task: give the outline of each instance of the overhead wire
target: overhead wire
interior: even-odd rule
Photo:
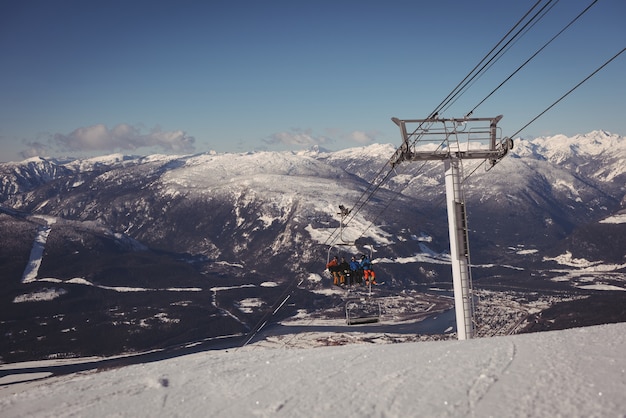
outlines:
[[[533,59],[565,31],[570,27],[592,7],[596,4],[598,0],[594,0],[573,19],[532,55],[473,108],[465,117],[468,117],[483,103]],[[525,24],[516,34],[513,38],[506,43],[480,70],[481,72],[493,60],[511,43],[514,38],[521,34],[525,34],[540,19],[548,13],[555,4],[550,1],[537,12],[530,21]],[[451,93],[440,104],[438,108],[442,106],[444,110],[455,101],[472,79],[476,77],[478,73],[470,78],[471,73],[475,71],[478,66],[485,61],[486,57],[469,73],[464,80],[455,87],[456,93]],[[594,75],[624,51],[622,50],[599,68],[538,115],[521,129],[510,137],[512,138],[545,113],[582,84]],[[404,189],[408,186],[408,182],[405,187],[398,191],[385,207],[379,212],[361,234],[359,238],[363,236],[376,221],[401,194]],[[539,0],[524,16],[487,55],[488,57],[503,41],[524,19],[540,2]],[[462,180],[462,184],[466,182],[487,160],[485,159],[479,164]],[[418,173],[422,170],[426,163],[425,162],[417,169]],[[359,208],[365,204],[364,201]],[[412,145],[416,143],[415,139]]]
[[[408,187],[410,183],[408,183],[399,190],[395,191],[393,196],[388,202],[370,222],[368,225],[361,233],[357,238],[357,240],[364,236],[367,231],[375,224],[378,219],[402,194],[403,191]],[[416,175],[420,173],[421,171],[427,163],[425,160],[417,170]]]
[[[390,175],[388,171],[386,175],[379,180],[380,176],[387,164],[386,163],[376,176],[373,182],[369,184],[368,188],[363,192],[353,207],[349,209],[348,217],[345,221],[344,225],[352,221],[365,204],[367,203],[378,190]],[[339,227],[335,228],[326,240],[323,245],[334,245],[340,237],[341,229],[340,231],[341,225]],[[366,196],[365,200],[362,196]],[[375,187],[371,188],[372,184]]]
[[[454,88],[439,104],[431,114],[437,113],[459,93],[467,83],[471,81],[475,76],[471,76],[492,54],[526,18],[543,0],[538,0],[498,42],[482,59]],[[479,73],[486,67],[484,66],[477,72]],[[554,0],[549,0],[549,4]]]
[[[462,96],[470,85],[481,76],[506,53],[513,44],[549,12],[552,8],[560,0],[550,0],[542,7],[507,41],[505,41],[509,36],[531,13],[543,0],[538,0],[516,23],[467,75],[435,109],[428,118],[435,118],[446,110],[457,100]],[[415,135],[423,127],[423,122],[407,137],[415,137],[409,147],[414,147],[416,143],[420,140],[421,135]],[[464,117],[470,117],[469,113]],[[402,147],[395,151],[397,153]],[[498,49],[496,53],[492,53]],[[440,145],[442,147],[443,141]]]
[[[374,177],[372,181],[368,183],[368,187],[363,191],[349,212],[350,217],[347,222],[351,221],[365,204],[373,196],[386,180],[390,174],[388,171],[381,179],[380,177],[392,159],[389,159],[377,173]],[[340,227],[338,227],[332,232],[326,240],[323,245],[331,245],[335,243],[339,237]],[[364,201],[363,199],[367,194],[367,197]]]
[[[509,137],[515,137],[522,131],[544,114],[547,112],[562,100],[587,81],[614,60],[626,50],[626,48],[624,48],[617,53],[595,70],[586,77],[558,99],[545,109],[512,135]]]
[[[515,35],[504,44],[496,54],[492,57],[480,68],[476,74],[472,75],[476,70],[521,23],[543,0],[539,0],[529,10],[492,49],[468,74],[434,110],[429,117],[435,118],[441,110],[447,109],[449,104],[456,100],[464,91],[470,83],[492,65],[491,63],[507,51],[510,44],[524,32],[525,28],[545,15],[544,10],[556,0],[550,0],[521,28],[517,31]],[[383,165],[367,188],[363,191],[358,200],[350,210],[350,217],[346,222],[350,222],[365,205],[376,193],[394,171],[392,161],[401,148],[400,146],[391,158]],[[626,48],[624,48],[612,57],[527,123],[510,137],[514,137],[522,131],[588,80],[624,52]],[[511,78],[557,37],[570,26],[598,1],[594,0],[591,4],[524,63],[512,74],[477,105],[465,116],[467,117],[505,83]],[[403,190],[411,183],[407,183],[383,209],[363,232],[361,236],[372,226],[376,219],[384,213],[395,199],[399,197]],[[301,279],[299,284],[294,287],[290,285],[282,295],[289,294],[270,315],[271,317],[285,302],[302,281]],[[266,320],[256,326],[251,336],[244,344],[249,343],[254,336],[264,327]],[[323,245],[332,244],[336,243],[338,227],[329,237]],[[463,179],[462,183],[466,182],[469,178],[487,160],[485,160]],[[415,135],[422,125],[421,123],[410,136],[416,136],[411,146],[415,145],[416,141],[419,140],[419,136]],[[422,170],[426,163],[418,168],[418,173]],[[390,164],[391,168],[380,178]]]
[[[573,19],[532,55],[486,96],[479,103],[473,107],[467,115],[472,115],[475,110],[481,105],[515,75],[531,61],[566,30],[572,25],[581,17],[593,6],[597,3],[598,0],[595,0],[590,4]]]
[[[435,118],[461,95],[472,80],[481,75],[506,52],[512,43],[528,31],[533,26],[556,4],[559,0],[550,0],[544,5],[525,23],[526,18],[536,9],[543,0],[538,0],[511,28],[452,90],[430,114],[429,118]],[[340,228],[349,224],[365,205],[370,201],[391,175],[395,168],[392,163],[403,146],[399,146],[392,156],[379,171],[368,187],[349,211],[349,216],[329,236],[323,245],[333,245],[339,238]],[[400,195],[404,189],[403,187],[395,196],[379,213],[369,224],[359,236],[360,239],[374,223]],[[421,136],[416,134],[423,127],[423,122],[407,137],[414,137],[413,141],[410,146],[414,146]],[[381,177],[386,168],[391,165],[390,169]],[[417,173],[424,167],[424,162]],[[515,33],[508,39],[513,32]]]
[[[594,0],[573,19],[558,32],[549,40],[514,71],[485,97],[466,114],[466,117],[472,115],[475,110],[481,105],[524,67],[565,31],[587,12],[593,6],[598,2],[598,0]],[[482,163],[477,166],[470,174],[463,179],[462,184],[479,168],[488,160],[484,159]],[[516,134],[511,136],[513,138]],[[549,9],[545,12],[549,11]]]
[[[556,2],[547,5],[536,14],[536,18],[523,28],[520,30],[520,34],[505,46],[501,48],[502,53],[497,58],[493,60],[485,66],[484,71],[479,74],[471,80],[468,83],[463,89],[463,93],[461,93],[448,103],[443,110],[444,112],[450,108],[463,94],[479,80],[480,80],[485,73],[494,65],[499,61],[502,56],[510,49],[546,15],[547,15],[558,2],[558,0]],[[465,117],[471,117],[471,112],[465,115]]]
[[[533,15],[530,20],[523,24],[511,38],[505,42],[508,37],[532,12],[542,1],[538,0],[525,14],[489,52],[468,74],[435,109],[431,114],[431,117],[438,115],[439,111],[445,110],[462,95],[470,83],[488,69],[511,47],[512,43],[529,30],[552,9],[558,0],[550,0]],[[351,222],[357,214],[378,191],[394,171],[393,165],[384,175],[380,177],[400,149],[400,146],[393,155],[385,164],[377,174],[372,183],[373,187],[369,187],[364,191],[350,211],[350,217],[346,219],[344,226]],[[599,0],[595,0],[582,11],[538,50],[474,107],[465,117],[469,117],[475,110],[533,59],[591,8]],[[387,205],[380,211],[358,237],[362,237],[376,221],[401,194],[408,184],[397,192]],[[416,134],[423,124],[419,125],[408,137],[415,136],[411,147],[420,139]],[[338,239],[335,235],[337,228],[326,243],[331,239],[333,244]],[[464,183],[486,160],[472,171],[463,181]],[[547,111],[549,107],[529,123],[523,129]],[[425,167],[425,163],[417,169],[418,173]],[[570,91],[550,107],[552,107],[572,91]]]
[[[544,10],[551,4],[559,0],[550,0],[542,7],[507,41],[509,37],[539,5],[544,0],[538,0],[515,24],[464,78],[455,87],[439,104],[430,114],[429,118],[434,118],[453,100],[460,95],[470,82],[480,74],[484,72],[490,63],[500,58],[506,51],[508,46],[516,39],[525,33],[524,31],[529,25],[533,24],[544,15]],[[383,166],[376,175],[366,190],[364,191],[350,210],[349,216],[345,221],[344,226],[351,222],[363,207],[369,202],[391,175],[394,169],[392,162],[402,147],[399,147],[392,156]],[[323,245],[331,245],[335,243],[339,237],[339,226],[329,236]],[[419,140],[419,135],[415,135],[423,125],[422,122],[408,137],[415,136],[411,147]],[[390,164],[391,168],[381,177]],[[491,55],[498,50],[493,56]]]

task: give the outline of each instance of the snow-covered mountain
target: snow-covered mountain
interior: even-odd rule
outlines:
[[[342,296],[319,293],[328,282],[321,277],[328,255],[373,251],[378,272],[390,292],[431,287],[450,288],[450,269],[446,261],[448,238],[442,163],[400,164],[365,205],[357,207],[340,235],[347,242],[359,238],[357,247],[339,246],[329,249],[329,239],[339,228],[338,205],[352,208],[368,191],[396,147],[380,144],[340,151],[260,152],[239,154],[157,155],[142,157],[115,155],[85,160],[60,161],[36,158],[17,163],[0,164],[0,228],[3,237],[0,252],[2,315],[14,323],[2,353],[11,353],[42,335],[51,347],[50,329],[61,346],[71,332],[75,341],[93,341],[102,332],[114,333],[126,348],[139,348],[129,331],[157,330],[173,344],[226,334],[245,335],[279,306],[278,317],[336,306]],[[522,288],[529,292],[548,292],[567,289],[567,304],[581,304],[569,292],[595,285],[609,289],[624,289],[626,223],[617,221],[626,202],[626,139],[613,134],[599,131],[570,138],[559,136],[517,141],[513,152],[489,171],[473,162],[465,162],[465,189],[475,285],[491,289]],[[143,337],[140,349],[163,345],[158,336]],[[562,272],[567,260],[581,260],[573,265],[577,272]],[[31,335],[18,332],[24,321],[31,321]],[[66,327],[68,317],[83,321],[81,327]],[[526,308],[526,321],[543,322]],[[285,294],[291,294],[290,304],[281,305]],[[609,312],[612,321],[624,314]]]

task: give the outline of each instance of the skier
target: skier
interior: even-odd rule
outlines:
[[[367,256],[363,254],[361,257],[360,265],[363,270],[366,285],[371,284],[377,285],[376,279],[376,275],[373,269],[372,263]]]
[[[339,282],[343,283],[345,279],[341,273],[340,275],[339,268],[338,257],[334,256],[332,260],[328,263],[327,262],[326,268],[328,269],[331,274],[333,278],[333,284],[335,285],[339,285]]]
[[[357,261],[355,256],[352,256],[349,265],[350,265],[351,277],[352,284],[357,284],[361,285],[362,283],[362,279],[363,273],[359,262]]]
[[[341,261],[339,265],[339,271],[342,285],[345,284],[351,285],[350,267],[349,263],[342,256]],[[348,283],[345,282],[347,281]]]

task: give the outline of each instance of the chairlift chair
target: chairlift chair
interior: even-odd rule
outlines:
[[[381,306],[379,301],[368,296],[369,297],[356,297],[349,299],[346,303],[346,321],[347,325],[353,325],[379,322],[381,317]]]
[[[346,302],[345,310],[346,314],[346,321],[348,325],[371,323],[379,322],[381,315],[381,307],[380,302],[372,297],[371,284],[368,285],[368,295],[350,297]],[[343,205],[339,205],[340,212],[337,214],[341,216],[340,225],[339,242],[331,243],[328,250],[327,259],[328,264],[331,259],[331,252],[336,246],[349,247],[359,250],[356,241],[348,241],[343,237],[344,227],[344,219],[352,212]],[[370,245],[370,261],[373,256],[373,245]],[[367,246],[363,245],[364,249]]]

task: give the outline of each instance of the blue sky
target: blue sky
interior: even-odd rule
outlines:
[[[17,161],[30,156],[92,156],[118,152],[126,154],[220,152],[301,149],[317,144],[332,150],[378,142],[400,144],[400,133],[390,118],[425,118],[537,1],[476,1],[446,0],[430,1],[207,1],[0,1],[0,161]],[[601,0],[475,111],[473,117],[505,116],[500,123],[504,135],[511,135],[626,46],[626,1]],[[519,134],[524,137],[584,133],[599,129],[626,136],[626,56],[625,52],[550,111]],[[592,1],[561,0],[444,112],[443,117],[462,117]]]

